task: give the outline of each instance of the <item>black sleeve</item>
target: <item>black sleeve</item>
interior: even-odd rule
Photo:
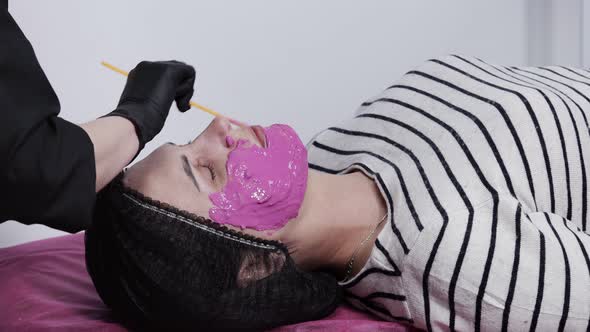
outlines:
[[[0,223],[9,220],[14,220],[27,224],[38,223],[69,232],[74,232],[84,229],[89,225],[95,198],[95,165],[93,144],[85,131],[78,126],[57,117],[60,107],[57,97],[40,66],[30,44],[5,7],[6,1],[0,0]]]

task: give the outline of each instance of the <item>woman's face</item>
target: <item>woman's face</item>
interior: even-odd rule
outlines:
[[[254,127],[233,128],[229,121],[217,116],[199,136],[190,143],[185,145],[178,145],[171,143],[162,145],[145,158],[128,169],[125,174],[124,181],[125,185],[153,199],[167,203],[177,208],[205,217],[209,217],[209,210],[213,205],[209,198],[209,194],[221,191],[228,181],[226,166],[228,156],[240,139],[264,148],[266,143],[263,133]],[[262,232],[243,230],[247,233],[258,236]],[[230,136],[234,140],[228,140],[226,136]]]

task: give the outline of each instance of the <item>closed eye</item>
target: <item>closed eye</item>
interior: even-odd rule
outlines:
[[[192,171],[190,164],[186,155],[182,155],[181,157],[182,165],[184,172],[189,178],[195,186],[199,192],[201,190],[195,177]]]

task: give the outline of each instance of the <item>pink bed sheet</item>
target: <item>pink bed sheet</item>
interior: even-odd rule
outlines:
[[[84,257],[83,232],[29,243],[0,250],[0,331],[102,331],[113,332],[127,330],[111,318],[108,310],[97,295],[85,268]],[[330,316],[318,321],[312,321],[276,328],[271,332],[315,331],[417,331],[396,323],[380,321],[371,316],[353,309],[346,305],[342,305]]]

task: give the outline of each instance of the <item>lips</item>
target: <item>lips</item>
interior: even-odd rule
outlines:
[[[266,133],[265,135],[264,129],[260,126],[256,125],[251,127],[255,135],[261,143],[264,148],[268,147],[267,146]]]

